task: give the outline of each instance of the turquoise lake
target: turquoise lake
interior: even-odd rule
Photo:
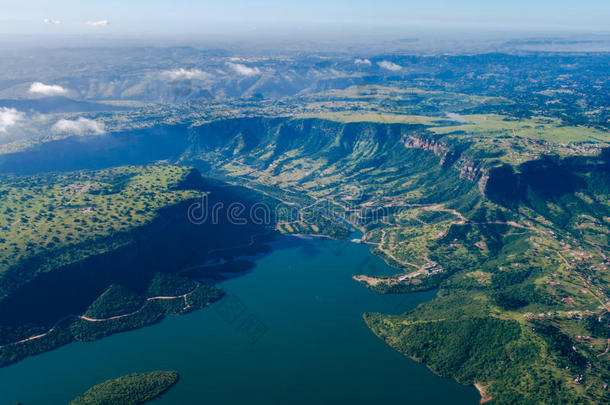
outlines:
[[[362,318],[364,312],[400,313],[434,297],[436,292],[383,296],[370,291],[350,278],[355,274],[388,274],[394,272],[383,261],[371,255],[366,246],[334,240],[284,238],[272,244],[272,252],[255,259],[256,266],[251,273],[219,284],[228,295],[210,307],[184,316],[172,316],[153,326],[118,334],[90,343],[74,343],[0,369],[0,404],[46,405],[67,403],[93,385],[108,379],[131,373],[158,370],[176,370],[182,375],[178,384],[150,404],[379,404],[476,404],[480,398],[476,390],[433,375],[427,368],[400,355],[376,337],[366,326]]]

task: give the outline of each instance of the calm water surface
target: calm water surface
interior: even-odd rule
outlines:
[[[400,313],[434,297],[435,292],[393,296],[381,296],[368,290],[350,278],[355,274],[365,273],[390,274],[393,270],[379,259],[370,255],[365,245],[321,239],[303,240],[285,238],[273,244],[275,249],[269,254],[256,260],[256,268],[245,276],[224,282],[219,286],[227,292],[227,297],[210,307],[184,316],[169,317],[154,326],[115,335],[90,343],[74,343],[54,351],[35,356],[0,370],[0,404],[65,404],[94,384],[129,373],[164,369],[179,371],[181,378],[178,385],[150,404],[378,404],[476,404],[479,398],[476,390],[435,376],[423,366],[403,357],[373,335],[362,320],[362,313],[369,311]]]

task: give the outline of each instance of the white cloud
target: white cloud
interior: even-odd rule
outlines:
[[[101,20],[99,21],[92,21],[94,22],[88,21],[86,24],[90,26],[107,26],[110,24],[108,20]]]
[[[53,125],[51,129],[55,132],[65,133],[69,133],[79,135],[91,134],[100,135],[105,132],[103,123],[102,123],[86,118],[81,117],[76,120],[70,120],[62,119],[58,121]]]
[[[181,68],[177,69],[164,71],[160,73],[161,77],[171,80],[193,80],[191,79],[200,80],[205,80],[214,76],[209,73],[202,71],[198,69],[187,69]]]
[[[25,114],[13,108],[0,107],[0,133],[3,133],[7,131],[7,128],[13,126],[25,118]]]
[[[59,25],[63,23],[59,20],[46,18],[43,21],[43,22],[48,24]]]
[[[385,60],[377,63],[379,67],[392,71],[398,71],[402,70],[402,67],[399,65],[389,61],[385,61]]]
[[[29,93],[36,94],[40,94],[46,96],[50,96],[66,94],[67,90],[61,86],[57,85],[47,85],[40,82],[32,83],[29,89]]]
[[[228,63],[228,66],[231,68],[237,73],[241,75],[247,76],[251,76],[260,74],[260,70],[256,67],[252,68],[242,64],[236,63]]]
[[[445,113],[446,117],[454,121],[462,123],[468,123],[468,121],[465,117],[458,113],[454,113],[449,112]]]
[[[364,65],[371,66],[372,64],[372,62],[368,59],[355,59],[354,63],[358,65]]]

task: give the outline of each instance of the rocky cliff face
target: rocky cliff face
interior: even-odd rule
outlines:
[[[461,178],[474,182],[480,182],[479,186],[481,190],[485,190],[485,185],[488,178],[488,169],[483,166],[480,162],[473,159],[461,156],[463,151],[455,145],[448,145],[440,141],[436,141],[432,139],[419,137],[412,135],[404,135],[402,141],[403,145],[409,149],[419,149],[432,152],[440,159],[440,164],[444,167],[451,167],[459,172]]]
[[[461,158],[454,164],[455,168],[459,170],[461,178],[464,178],[474,182],[480,180],[483,176],[487,174],[487,170],[478,162],[471,159],[465,158]]]
[[[412,135],[405,134],[402,139],[403,144],[406,148],[419,149],[430,151],[440,158],[442,163],[450,150],[447,146],[443,144],[430,139],[426,139]]]

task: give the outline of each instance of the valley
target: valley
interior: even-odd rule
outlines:
[[[197,89],[168,94],[155,75],[145,78],[151,90],[145,97],[134,88],[113,95],[85,97],[92,103],[132,102],[128,108],[106,109],[94,103],[86,114],[104,124],[107,133],[83,135],[58,134],[3,141],[0,147],[0,365],[14,367],[52,349],[70,350],[70,343],[112,339],[165,325],[169,314],[188,320],[193,310],[221,306],[230,299],[222,287],[245,278],[267,259],[278,267],[310,256],[289,249],[294,258],[283,256],[277,245],[297,237],[314,258],[316,248],[334,265],[325,271],[339,271],[343,251],[372,253],[342,273],[342,283],[353,283],[358,292],[391,299],[432,292],[425,300],[396,312],[386,306],[361,310],[357,321],[395,351],[427,366],[433,373],[479,389],[486,402],[501,404],[526,403],[602,404],[609,400],[610,279],[608,251],[610,232],[610,140],[603,94],[609,83],[604,72],[607,55],[519,55],[490,54],[469,56],[397,56],[392,60],[404,68],[392,74],[373,64],[356,74],[353,61],[338,57],[322,63],[316,55],[301,63],[316,66],[319,77],[342,70],[341,80],[319,80],[291,71],[293,87],[283,87],[266,75],[257,82],[213,80]],[[240,96],[219,101],[204,91],[207,87]],[[310,280],[301,268],[299,278],[314,291],[321,274]],[[226,64],[224,56],[212,55],[212,66]],[[81,78],[70,85],[81,90],[88,79]],[[265,282],[279,291],[284,287],[268,277]],[[263,60],[257,69],[264,73],[271,62]],[[385,261],[385,267],[368,265],[372,259]],[[461,74],[470,69],[475,72],[467,79]],[[327,246],[338,249],[335,259]]]

